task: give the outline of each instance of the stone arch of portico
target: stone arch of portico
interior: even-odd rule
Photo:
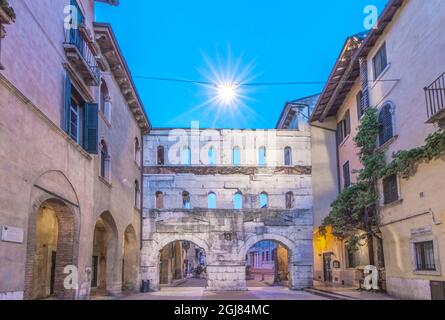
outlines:
[[[188,241],[193,243],[202,249],[206,252],[207,258],[210,254],[210,248],[207,242],[204,240],[194,235],[190,235],[184,234],[186,235],[181,235],[169,236],[157,242],[156,249],[155,248],[153,255],[154,253],[153,261],[157,263],[159,259],[161,250],[166,246],[171,243],[177,241]]]
[[[50,170],[41,174],[35,181],[31,190],[28,223],[26,237],[25,289],[24,299],[33,299],[33,277],[34,261],[36,254],[37,223],[39,214],[45,205],[51,206],[55,213],[56,218],[58,222],[58,237],[57,246],[60,251],[56,259],[54,294],[60,299],[75,299],[77,294],[76,289],[64,289],[63,282],[64,275],[63,270],[67,265],[78,266],[80,228],[81,218],[79,203],[77,195],[73,186],[66,176],[62,171],[54,170]]]
[[[264,241],[274,241],[278,242],[286,247],[289,252],[289,254],[291,261],[289,262],[293,262],[293,255],[296,248],[296,244],[291,240],[285,237],[279,235],[273,234],[265,234],[259,235],[249,237],[240,248],[238,252],[240,261],[244,261],[247,253],[252,246],[259,242]]]

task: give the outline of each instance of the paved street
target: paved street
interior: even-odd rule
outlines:
[[[185,282],[175,287],[163,287],[160,291],[128,296],[121,298],[123,300],[204,300],[329,300],[329,299],[312,293],[301,291],[292,291],[284,287],[274,287],[259,283],[250,283],[250,285],[256,285],[256,287],[249,287],[249,290],[244,292],[234,292],[220,293],[205,291],[204,286],[205,279],[190,279]]]

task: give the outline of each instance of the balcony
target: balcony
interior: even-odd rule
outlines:
[[[69,61],[77,72],[81,75],[86,85],[91,86],[98,86],[100,81],[100,69],[96,57],[90,47],[90,43],[85,32],[81,29],[75,29],[67,30],[65,37],[64,50]]]
[[[445,73],[438,78],[430,85],[424,88],[425,92],[427,107],[428,119],[427,123],[434,123],[438,122],[443,123],[445,120]]]

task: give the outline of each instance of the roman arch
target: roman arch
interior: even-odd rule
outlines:
[[[143,224],[143,242],[141,268],[141,279],[150,281],[150,289],[159,290],[160,256],[161,250],[170,243],[177,241],[189,241],[206,251],[206,289],[213,291],[228,291],[247,290],[246,279],[246,255],[248,250],[257,243],[266,240],[276,241],[288,249],[289,255],[290,289],[299,290],[312,286],[312,210],[246,209],[241,210],[219,209],[201,209],[197,208],[192,210],[170,209],[148,209],[144,211]]]

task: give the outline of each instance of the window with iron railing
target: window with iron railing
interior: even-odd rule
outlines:
[[[445,109],[445,73],[444,73],[436,79],[433,83],[428,86],[424,88],[425,92],[427,107],[427,111],[429,122],[433,122],[438,114],[443,113]]]

